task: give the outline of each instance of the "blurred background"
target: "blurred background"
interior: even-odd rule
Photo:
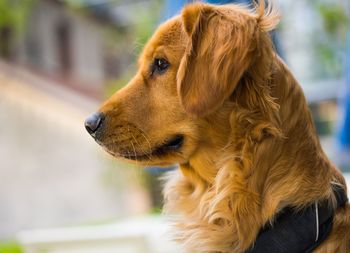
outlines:
[[[162,201],[159,179],[163,172],[156,168],[139,169],[116,161],[103,152],[84,129],[83,123],[86,117],[98,107],[99,103],[126,84],[135,71],[135,59],[154,30],[160,23],[178,12],[187,1],[140,0],[0,0],[0,253],[105,253],[109,252],[132,253],[178,252],[177,248],[167,240],[167,221],[160,216]],[[350,163],[350,39],[350,2],[341,0],[277,0],[283,19],[273,36],[276,49],[300,82],[306,94],[324,149],[335,163],[342,169],[349,181]],[[207,2],[224,3],[233,1],[212,1]],[[250,3],[243,0],[233,2]]]

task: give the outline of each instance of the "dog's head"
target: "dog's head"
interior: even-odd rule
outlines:
[[[167,165],[175,163],[185,163],[206,143],[218,138],[217,136],[226,132],[229,127],[228,111],[232,109],[230,99],[241,78],[261,53],[259,46],[262,34],[264,35],[277,24],[277,18],[263,19],[264,13],[263,3],[259,14],[251,12],[244,8],[232,5],[226,6],[216,6],[197,3],[185,7],[181,15],[174,18],[161,25],[147,44],[139,60],[139,68],[137,73],[125,87],[116,93],[103,104],[98,112],[89,117],[85,122],[86,128],[99,144],[114,156],[138,161],[146,164]]]

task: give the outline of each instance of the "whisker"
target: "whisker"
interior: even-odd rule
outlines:
[[[135,147],[132,141],[130,141],[130,145],[131,144],[133,149],[134,155],[136,162],[137,166],[139,166],[138,156],[137,155]],[[128,134],[129,132],[132,136],[132,131],[131,133],[130,128],[128,124]]]
[[[138,142],[137,140],[131,132],[131,134],[132,138],[134,139],[136,144],[139,146],[142,151],[142,153],[148,157],[147,164],[145,166],[147,167],[150,161],[151,157],[151,155],[149,151],[148,153],[146,149],[146,152]]]
[[[140,132],[147,142],[149,147],[150,152],[148,152],[150,155],[150,160],[152,157],[152,148],[150,143],[147,137],[145,132],[144,132],[140,129],[139,128]]]

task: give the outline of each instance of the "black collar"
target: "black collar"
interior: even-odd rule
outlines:
[[[331,231],[333,223],[334,209],[330,207],[329,202],[325,201],[321,203],[314,203],[305,209],[298,211],[290,207],[284,208],[277,216],[274,223],[271,225],[265,225],[263,229],[260,232],[252,248],[245,253],[308,253],[312,251],[324,241]],[[342,186],[336,184],[332,184],[333,191],[337,202],[337,208],[343,207],[348,201],[346,193]]]

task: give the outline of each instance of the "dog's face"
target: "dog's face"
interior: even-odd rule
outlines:
[[[225,102],[232,93],[243,73],[250,64],[254,47],[254,33],[256,29],[256,18],[251,14],[239,8],[216,7],[202,4],[195,4],[187,7],[180,16],[176,17],[161,25],[147,44],[139,60],[139,68],[137,73],[128,84],[105,102],[96,114],[86,120],[86,128],[99,144],[108,152],[114,156],[150,165],[167,165],[187,162],[194,153],[204,146],[208,139],[217,138],[212,126],[219,122],[212,122],[226,117],[226,122],[221,122],[214,128],[218,131],[225,132],[229,124],[227,116],[222,116],[225,109]]]
[[[173,19],[159,28],[155,34],[148,43],[139,59],[139,68],[137,73],[127,85],[104,103],[99,111],[104,117],[103,121],[95,134],[96,141],[104,147],[112,155],[148,164],[166,165],[186,161],[194,150],[198,136],[195,119],[185,112],[181,105],[177,92],[176,77],[180,62],[185,50],[185,39],[181,31],[182,27],[178,19]]]

